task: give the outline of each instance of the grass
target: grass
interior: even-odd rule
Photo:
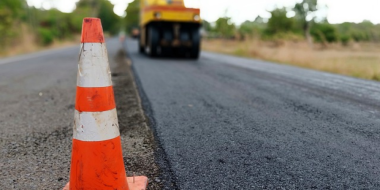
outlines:
[[[204,50],[239,56],[254,58],[286,64],[333,73],[345,75],[360,78],[380,81],[380,44],[370,43],[353,43],[347,46],[335,44],[330,45],[327,47],[317,44],[312,48],[305,42],[277,41],[272,41],[272,42],[253,39],[241,41],[214,39],[207,39],[202,42],[202,49]]]
[[[17,41],[16,39],[10,46],[5,48],[0,51],[0,58],[2,57],[6,57],[18,55],[28,53],[34,52],[47,49],[51,49],[55,48],[68,46],[76,44],[80,45],[79,44],[80,40],[80,36],[76,36],[71,40],[60,41],[56,40],[51,44],[47,46],[42,46],[37,43],[36,42],[35,35],[29,32],[30,28],[29,28],[25,25],[21,25],[21,31]],[[0,41],[0,45],[2,45],[1,43]]]

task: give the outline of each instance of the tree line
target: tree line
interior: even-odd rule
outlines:
[[[283,8],[277,8],[271,11],[270,10],[271,17],[267,20],[259,16],[252,20],[247,20],[238,26],[231,22],[231,18],[226,16],[222,17],[211,23],[203,19],[203,27],[209,37],[233,38],[238,38],[242,39],[248,37],[258,37],[265,40],[266,39],[271,40],[275,39],[296,40],[306,39],[309,43],[316,42],[327,44],[328,43],[340,42],[347,45],[350,41],[361,42],[380,42],[380,24],[375,25],[369,21],[364,21],[360,23],[353,23],[347,22],[339,24],[330,24],[325,17],[317,21],[315,14],[318,10],[318,0],[303,0],[302,2],[296,3],[293,7]],[[295,15],[289,18],[288,16],[290,12]]]
[[[77,2],[75,10],[71,13],[64,13],[54,8],[48,10],[38,9],[34,7],[28,6],[26,0],[0,0],[0,34],[0,41],[2,49],[10,47],[24,39],[20,39],[22,32],[22,25],[25,28],[26,32],[35,37],[36,43],[43,45],[49,45],[55,40],[64,40],[72,38],[76,35],[80,34],[82,25],[82,21],[84,17],[98,17],[102,19],[103,30],[108,33],[115,34],[119,31],[122,24],[122,18],[117,15],[113,12],[113,5],[107,0],[81,0]]]
[[[35,36],[35,42],[44,45],[49,45],[55,40],[64,40],[72,38],[81,32],[82,21],[84,17],[99,17],[102,21],[104,31],[112,35],[116,34],[120,31],[125,31],[129,32],[134,28],[138,28],[139,12],[139,0],[135,0],[128,5],[125,18],[120,17],[113,12],[113,5],[107,0],[81,0],[77,2],[75,10],[71,13],[63,13],[56,9],[43,10],[28,6],[26,0],[0,0],[0,44],[1,42],[0,50],[11,46],[22,40],[21,35],[24,30],[31,35]],[[273,40],[274,39],[305,39],[310,43],[314,42],[329,43],[339,42],[346,44],[351,41],[380,42],[380,24],[375,25],[369,21],[364,21],[361,23],[353,23],[331,24],[325,19],[316,20],[315,13],[318,9],[318,0],[304,0],[292,7],[284,8],[277,8],[269,12],[271,16],[268,20],[260,17],[246,21],[240,25],[237,25],[232,22],[230,17],[224,16],[211,23],[203,19],[203,28],[209,37],[236,38],[259,37],[263,39]],[[295,13],[293,17],[288,17],[290,11]]]

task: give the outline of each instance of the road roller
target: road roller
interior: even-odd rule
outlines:
[[[200,52],[201,39],[200,30],[201,25],[200,10],[199,8],[189,8],[185,6],[184,0],[140,0],[140,20],[139,25],[140,29],[139,42],[139,49],[140,53],[145,53],[152,57],[176,55],[192,59],[198,59]]]

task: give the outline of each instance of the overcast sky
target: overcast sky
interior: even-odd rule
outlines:
[[[221,16],[227,16],[232,17],[232,19],[235,23],[239,24],[247,20],[253,20],[259,15],[265,18],[271,17],[267,10],[271,10],[276,7],[292,7],[297,2],[302,0],[185,0],[187,6],[197,7],[201,7],[201,17],[206,20],[210,21],[214,21]],[[330,23],[353,22],[360,22],[364,20],[369,20],[376,24],[380,22],[380,0],[319,0],[319,4],[321,5],[321,10],[317,15],[326,15]],[[75,9],[75,3],[79,0],[27,0],[28,4],[39,8],[41,7],[47,9],[54,7],[64,12],[70,12]],[[119,15],[123,15],[128,3],[133,0],[109,0],[115,5],[114,12]]]

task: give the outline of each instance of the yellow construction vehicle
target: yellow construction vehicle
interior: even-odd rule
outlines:
[[[142,54],[144,52],[151,56],[168,55],[177,54],[196,59],[199,57],[200,47],[200,30],[201,24],[200,9],[190,8],[185,7],[184,0],[140,0],[140,24],[139,50]]]

